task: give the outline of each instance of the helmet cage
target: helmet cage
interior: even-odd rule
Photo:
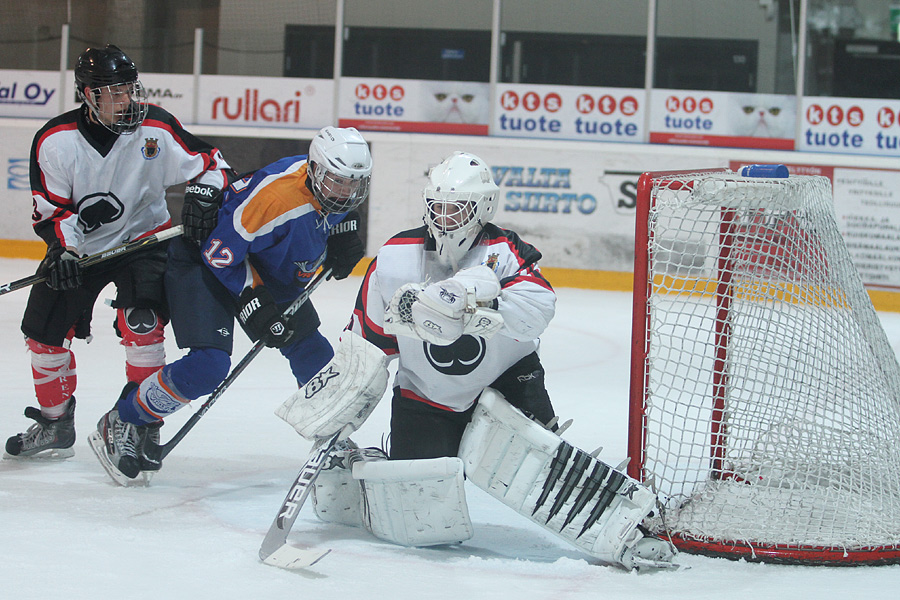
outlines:
[[[370,175],[359,178],[346,177],[330,171],[322,163],[312,163],[312,188],[316,199],[325,211],[331,214],[348,212],[360,206],[368,196]]]
[[[426,206],[425,220],[427,225],[434,235],[446,234],[466,229],[476,220],[478,206],[488,198],[482,194],[475,192],[445,192],[432,189],[426,191],[424,199]],[[480,227],[484,223],[476,223]]]
[[[148,97],[145,89],[139,80],[89,88],[89,95],[78,89],[78,95],[87,106],[96,121],[117,135],[122,134],[131,134],[141,125],[146,116],[149,109]]]

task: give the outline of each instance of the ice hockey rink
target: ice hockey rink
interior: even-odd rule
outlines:
[[[78,372],[76,456],[66,461],[0,460],[0,535],[5,556],[0,563],[0,588],[3,598],[128,599],[356,599],[415,600],[464,598],[563,599],[666,598],[676,600],[711,598],[896,598],[900,587],[900,566],[836,568],[765,565],[680,554],[681,570],[641,574],[602,566],[468,484],[467,497],[476,535],[461,545],[426,549],[403,548],[379,541],[361,529],[319,522],[308,502],[295,523],[289,539],[292,544],[333,549],[329,555],[305,572],[291,572],[262,564],[257,557],[259,545],[311,445],[272,413],[296,388],[286,362],[275,350],[265,349],[176,448],[148,488],[121,488],[109,480],[85,442],[101,415],[112,406],[124,382],[124,353],[112,331],[113,310],[101,301],[113,293],[110,287],[95,308],[92,343],[75,342]],[[558,288],[557,314],[543,338],[541,352],[554,405],[562,420],[575,420],[563,437],[589,452],[602,445],[601,459],[616,466],[625,457],[631,304],[630,294]],[[6,353],[0,364],[3,384],[0,418],[3,440],[31,424],[21,415],[25,405],[34,404],[30,362],[18,327],[28,290],[0,295],[0,334]],[[326,282],[312,295],[323,322],[322,331],[334,343],[348,319],[361,278]],[[361,445],[379,445],[388,428],[389,402],[383,402],[353,439]],[[0,284],[33,274],[36,261],[0,258]],[[893,348],[900,348],[900,314],[880,313]],[[169,419],[161,433],[168,440],[195,408],[188,407]],[[251,346],[239,332],[233,362],[237,362]],[[168,343],[168,358],[180,357],[180,350]]]

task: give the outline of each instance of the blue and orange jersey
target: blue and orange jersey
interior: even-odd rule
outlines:
[[[217,225],[202,249],[204,261],[230,292],[237,296],[246,288],[263,282],[277,302],[292,302],[325,259],[327,238],[332,227],[344,219],[345,214],[323,215],[320,206],[307,185],[307,156],[300,155],[281,159],[230,185],[226,190]]]

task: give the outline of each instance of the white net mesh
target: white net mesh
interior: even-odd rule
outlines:
[[[653,527],[698,544],[694,550],[725,554],[734,545],[749,551],[749,557],[804,562],[858,560],[900,562],[900,369],[835,223],[829,182],[826,178],[746,179],[731,173],[659,176],[649,188],[650,207],[646,225],[647,262],[646,354],[634,362],[645,369],[643,398],[633,398],[632,418],[643,419],[643,479],[654,480],[667,509]],[[636,265],[635,278],[644,277]]]

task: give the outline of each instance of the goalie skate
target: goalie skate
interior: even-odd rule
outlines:
[[[88,436],[89,445],[101,465],[114,482],[123,487],[147,487],[149,484],[154,472],[140,472],[136,478],[129,478],[123,473],[112,463],[107,454],[105,442],[99,431],[95,431]]]

